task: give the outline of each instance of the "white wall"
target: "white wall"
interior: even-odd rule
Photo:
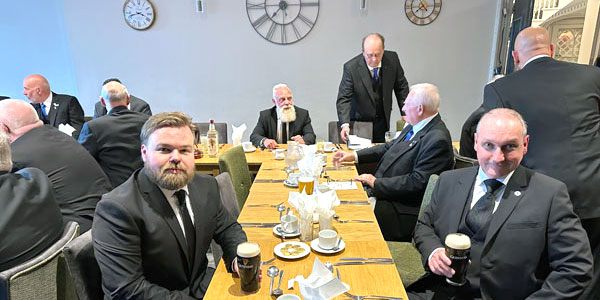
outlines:
[[[452,134],[453,140],[458,140],[463,120],[481,103],[483,87],[489,76],[497,3],[493,0],[460,0],[444,1],[440,17],[430,25],[422,27],[411,24],[404,14],[404,1],[368,1],[368,11],[358,10],[358,0],[322,0],[318,19],[313,30],[300,42],[287,46],[274,45],[260,37],[250,25],[246,13],[244,0],[206,0],[206,13],[196,13],[194,0],[152,0],[157,16],[154,26],[146,31],[136,31],[126,25],[122,16],[123,1],[93,1],[63,0],[67,39],[65,53],[71,52],[79,99],[87,115],[92,115],[93,104],[97,99],[102,81],[109,77],[119,77],[133,94],[149,101],[154,112],[183,110],[200,122],[212,118],[232,124],[247,123],[246,139],[256,123],[259,110],[270,107],[271,87],[278,82],[288,83],[294,93],[295,104],[309,109],[318,138],[327,139],[327,122],[337,119],[335,103],[343,63],[360,52],[360,40],[367,32],[381,32],[386,38],[386,49],[398,52],[409,83],[430,82],[439,86],[442,99],[441,113]],[[395,104],[391,120],[400,118],[399,109]],[[23,76],[10,74],[20,83]],[[54,73],[63,69],[53,66]],[[8,69],[20,70],[19,65]],[[19,12],[22,19],[27,12]]]
[[[70,48],[65,27],[62,0],[21,0],[19,1],[0,1],[0,11],[2,15],[0,19],[0,39],[2,45],[0,49],[0,95],[21,99],[27,99],[22,93],[23,89],[22,84],[24,77],[31,74],[40,73],[47,77],[52,89],[58,92],[76,95],[78,94],[76,78],[74,74]]]

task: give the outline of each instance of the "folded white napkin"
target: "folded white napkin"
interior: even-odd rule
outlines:
[[[70,136],[72,136],[72,134],[75,130],[76,129],[69,124],[65,123],[66,124],[59,124],[58,129],[60,131]]]
[[[288,289],[292,288],[295,282],[297,282],[303,299],[308,300],[324,300],[333,298],[349,290],[349,286],[338,279],[326,268],[324,264],[319,261],[317,257],[315,259],[312,272],[306,279],[301,275],[296,276],[288,281]]]
[[[334,190],[353,190],[358,188],[355,181],[349,182],[351,181],[345,181],[341,182],[335,182],[323,183],[331,189]]]
[[[371,140],[359,137],[355,135],[349,135],[348,149],[354,150],[366,148],[370,147],[372,145]]]
[[[239,145],[241,144],[241,140],[244,133],[247,128],[246,124],[244,123],[237,127],[233,125],[232,126],[232,137],[233,145],[234,147]]]

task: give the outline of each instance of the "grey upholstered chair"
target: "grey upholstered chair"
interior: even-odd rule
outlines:
[[[219,137],[219,144],[224,144],[228,143],[227,124],[228,123],[215,123],[215,128],[218,133]],[[209,122],[200,122],[198,123],[194,123],[197,128],[198,132],[198,136],[199,138],[199,134],[206,134],[208,130],[209,126]]]
[[[422,265],[421,255],[412,243],[406,242],[397,242],[387,241],[388,247],[395,262],[396,267],[404,285],[407,286],[415,281],[425,273],[425,271]],[[439,176],[435,174],[432,174],[429,179],[423,198],[418,216],[420,217],[426,207],[430,202],[435,185]]]
[[[477,159],[474,159],[469,157],[461,156],[456,149],[455,147],[454,150],[454,159],[455,163],[453,169],[465,168],[467,167],[478,166],[479,164]]]
[[[95,259],[92,241],[91,229],[67,244],[63,251],[74,286],[79,300],[99,300],[103,299],[103,292],[101,286],[101,275],[99,267]]]
[[[356,135],[363,138],[372,139],[372,132],[373,124],[369,122],[354,122],[350,132],[350,134]],[[328,124],[328,140],[333,143],[341,143],[340,134],[340,130],[337,121],[330,121]]]
[[[65,265],[60,262],[62,258],[61,254],[64,246],[78,235],[79,231],[79,225],[75,222],[70,221],[66,225],[62,237],[50,247],[34,258],[10,269],[0,272],[0,299],[12,300],[39,299],[49,300],[54,299],[72,299],[69,292],[65,291],[66,281],[66,270],[60,270]]]

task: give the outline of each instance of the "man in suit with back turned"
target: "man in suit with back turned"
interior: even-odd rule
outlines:
[[[592,283],[582,296],[581,300],[600,300],[600,123],[600,68],[554,60],[552,57],[554,50],[548,31],[542,27],[529,27],[520,32],[515,40],[513,56],[517,71],[486,86],[484,90],[484,107],[488,110],[498,107],[504,107],[513,109],[520,113],[528,124],[532,138],[527,155],[523,158],[522,165],[529,168],[562,181],[566,184],[575,211],[581,219],[591,244],[595,267]]]
[[[374,211],[385,240],[390,241],[410,241],[412,236],[424,193],[430,176],[452,168],[454,161],[450,135],[438,112],[440,100],[437,89],[434,85],[425,83],[412,86],[409,94],[403,106],[407,121],[410,125],[405,127],[399,136],[390,142],[351,153],[340,151],[334,155],[333,160],[337,162],[345,161],[349,162],[368,163],[379,162],[374,174],[362,174],[355,179],[361,182],[366,188],[372,202],[375,198],[375,207]]]
[[[574,212],[565,184],[519,165],[528,150],[529,140],[526,124],[518,113],[509,109],[495,109],[483,116],[478,125],[475,136],[475,145],[479,166],[448,171],[441,174],[432,195],[431,202],[425,209],[416,226],[414,241],[421,255],[427,274],[407,288],[411,299],[576,299],[590,282],[592,266],[592,259],[589,244],[579,219]],[[469,237],[471,242],[470,257],[465,285],[457,287],[446,282],[455,272],[451,267],[451,260],[445,255],[444,242],[448,234],[461,233]]]
[[[125,86],[118,82],[112,81],[103,86],[100,99],[104,106],[108,105],[110,109],[109,114],[85,123],[78,140],[98,162],[109,179],[113,187],[117,186],[126,181],[135,170],[142,167],[143,163],[139,151],[141,145],[139,136],[143,125],[149,117],[145,114],[129,110],[128,106],[130,97]]]
[[[57,94],[51,91],[49,83],[42,75],[35,74],[26,77],[23,82],[23,93],[31,102],[37,113],[39,118],[44,124],[48,124],[57,128],[61,124],[67,124],[76,129],[70,134],[77,140],[84,122],[84,113],[82,108],[76,97],[69,95]]]
[[[345,143],[350,132],[350,127],[354,121],[373,122],[373,142],[384,142],[385,132],[389,130],[389,126],[392,108],[392,89],[394,92],[399,108],[403,107],[403,102],[409,92],[408,83],[396,52],[384,50],[384,37],[377,33],[372,33],[363,38],[362,53],[353,58],[344,64],[342,77],[339,87],[336,105],[340,128],[340,136]]]
[[[130,97],[130,102],[127,106],[128,109],[135,112],[139,112],[151,116],[152,114],[151,108],[147,102],[133,95],[129,95]],[[94,114],[93,118],[95,119],[105,115],[108,113],[107,106],[107,102],[97,101],[94,107]],[[110,78],[103,81],[103,86],[110,82],[114,82],[123,83],[117,78]]]
[[[271,108],[260,112],[259,119],[250,137],[250,141],[257,147],[267,148],[271,149],[275,148],[280,144],[286,144],[288,140],[296,141],[301,144],[314,144],[316,137],[313,130],[310,117],[308,111],[294,105],[293,96],[291,91],[287,85],[283,84],[278,84],[273,87],[273,97],[271,101],[275,105]]]
[[[212,276],[211,272],[207,272],[207,260],[206,253],[213,238],[222,248],[225,265],[229,272],[237,271],[236,256],[237,245],[247,240],[242,228],[227,211],[221,201],[216,180],[211,176],[195,174],[194,155],[194,126],[189,117],[179,112],[156,114],[148,119],[141,131],[141,151],[144,167],[134,172],[126,182],[103,196],[97,207],[92,232],[95,256],[102,274],[102,284],[106,299],[202,299],[207,289],[206,276]]]
[[[10,139],[4,132],[0,132],[0,221],[0,268],[0,272],[9,269],[25,262],[37,256],[62,237],[63,229],[63,220],[58,206],[54,198],[52,187],[47,177],[41,170],[34,168],[27,168],[10,174],[12,167],[10,144]]]
[[[96,205],[102,194],[110,190],[110,184],[106,176],[94,158],[75,140],[53,127],[44,124],[39,120],[36,112],[32,106],[23,100],[7,99],[0,102],[0,121],[3,125],[0,129],[10,136],[13,165],[13,172],[28,167],[38,168],[46,174],[52,184],[54,195],[65,221],[76,221],[79,225],[82,233],[90,229]]]

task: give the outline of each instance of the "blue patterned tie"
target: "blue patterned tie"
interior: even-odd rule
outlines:
[[[414,133],[412,127],[406,135],[403,141],[409,141],[412,136]]]
[[[41,105],[41,107],[42,113],[44,118],[48,118],[47,117],[46,107],[44,103],[39,104]]]
[[[379,67],[375,67],[373,70],[373,78],[375,83],[379,83],[379,77],[378,70],[379,72]]]

